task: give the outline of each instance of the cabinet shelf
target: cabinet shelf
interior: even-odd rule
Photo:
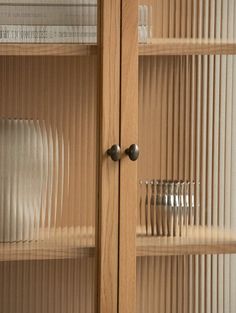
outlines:
[[[97,55],[97,45],[93,44],[31,44],[23,43],[25,44],[18,43],[13,44],[0,44],[0,56],[82,56]]]
[[[183,255],[190,255],[223,254],[232,254],[236,253],[236,234],[217,229],[202,227],[193,227],[188,229],[188,237],[164,237],[142,236],[142,235],[137,237],[137,256],[160,256]]]
[[[95,254],[95,236],[92,234],[81,234],[80,229],[76,228],[73,232],[73,228],[70,232],[68,229],[63,230],[59,229],[46,234],[47,233],[40,232],[40,239],[36,241],[29,242],[7,243],[0,243],[0,262],[7,261],[35,260],[66,259],[81,257],[93,257]]]
[[[224,41],[214,40],[192,39],[152,39],[151,42],[152,43],[142,44],[139,45],[139,54],[140,56],[177,55],[181,56],[182,55],[236,55],[236,42]]]

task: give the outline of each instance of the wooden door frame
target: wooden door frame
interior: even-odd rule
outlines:
[[[98,241],[98,313],[135,313],[136,309],[136,218],[137,192],[137,162],[131,162],[123,151],[132,144],[138,142],[138,12],[138,0],[101,0],[101,12],[100,65],[100,73],[102,77],[99,96],[101,105],[100,124],[100,159],[99,188]],[[122,149],[122,158],[120,163],[111,161],[106,154],[107,149],[115,143],[120,144]]]
[[[100,137],[99,148],[100,162],[98,184],[98,194],[99,202],[97,230],[96,238],[98,273],[97,298],[97,311],[100,313],[117,313],[118,305],[118,217],[119,195],[119,162],[112,161],[106,154],[107,149],[114,144],[119,144],[120,102],[120,14],[121,0],[100,0],[100,21],[99,23],[101,31],[99,41],[99,59],[100,63],[98,72],[99,84],[100,114]]]
[[[138,143],[138,0],[122,0],[121,37],[121,130],[120,139],[123,155],[120,165],[120,185],[119,240],[119,313],[136,313],[136,222],[137,200],[137,174],[138,169],[137,162],[133,162],[124,154],[124,150],[134,143]]]

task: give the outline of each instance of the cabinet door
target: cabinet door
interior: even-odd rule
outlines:
[[[70,1],[53,0],[41,1],[6,1],[0,5],[0,188],[0,313],[68,313],[117,312],[118,198],[118,164],[106,157],[106,150],[119,139],[119,56],[120,8],[119,1],[98,1],[94,0]]]
[[[235,294],[236,286],[235,255],[236,251],[235,240],[236,236],[235,193],[236,180],[234,159],[236,146],[235,127],[236,102],[235,97],[236,71],[236,10],[235,1],[231,0],[220,1],[182,0],[173,1],[155,0],[131,1],[127,0],[123,2],[122,23],[122,83],[121,136],[124,149],[135,143],[139,145],[140,155],[137,163],[130,161],[127,155],[121,162],[121,187],[120,294],[127,297],[120,298],[120,312],[154,313],[205,312],[236,312]],[[134,40],[135,26],[141,21],[138,17],[138,5],[147,5],[149,22],[141,27],[148,27],[149,38],[146,43],[138,44]]]

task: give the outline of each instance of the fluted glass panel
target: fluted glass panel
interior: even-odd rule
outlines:
[[[152,14],[150,20],[150,24],[153,42],[154,42],[156,38],[164,38],[201,39],[207,40],[209,39],[214,40],[214,39],[226,41],[236,40],[235,25],[236,8],[234,0],[143,0],[139,0],[140,3],[148,5]]]
[[[235,243],[236,235],[235,192],[236,180],[234,163],[236,142],[234,121],[236,110],[235,90],[236,76],[236,57],[232,55],[216,55],[210,51],[204,51],[204,43],[198,42],[199,46],[195,52],[179,50],[175,41],[169,43],[168,50],[161,50],[162,56],[157,45],[152,51],[152,44],[141,49],[143,56],[139,56],[139,135],[140,155],[138,168],[137,233],[137,292],[136,296],[137,312],[142,313],[219,312],[230,313],[236,310],[235,294],[236,286],[235,256],[236,250]],[[234,1],[202,1],[153,1],[153,33],[156,38],[209,38],[228,39],[232,37],[236,30],[234,21],[235,11]],[[190,15],[191,20],[183,20],[189,18],[188,7],[197,5],[198,15]],[[202,30],[194,35],[189,25],[195,23]],[[168,20],[177,33],[177,22],[180,28],[178,33],[172,34],[172,27],[166,28]],[[209,36],[209,28],[212,22],[215,32]],[[178,20],[169,18],[172,14],[179,15]],[[162,17],[164,8],[169,14],[166,18]]]
[[[0,282],[0,313],[73,313],[96,312],[96,297],[97,292],[95,232],[98,209],[97,196],[98,124],[98,100],[97,75],[98,61],[96,55],[58,57],[0,56]]]
[[[97,0],[16,0],[0,1],[0,43],[80,43],[93,44],[97,43],[98,34],[97,25],[97,16],[98,12],[97,7]]]

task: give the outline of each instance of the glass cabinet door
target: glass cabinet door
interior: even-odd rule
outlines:
[[[98,228],[98,217],[103,200],[99,197],[100,145],[100,115],[102,104],[100,100],[100,82],[103,78],[100,53],[100,11],[107,5],[106,1],[88,0],[73,1],[51,0],[22,0],[16,1],[1,1],[0,8],[0,174],[0,313],[90,313],[99,311],[98,294],[102,284],[98,277],[98,269],[106,276],[99,261],[101,253],[97,246],[102,246],[102,253],[111,246],[108,239],[105,249],[100,241],[100,226]],[[113,231],[109,239],[115,241],[115,236]],[[114,166],[111,161],[106,167]],[[100,225],[104,226],[104,222],[100,220]],[[113,290],[108,290],[113,297]],[[113,203],[109,205],[113,211]],[[115,202],[116,192],[113,192]],[[110,304],[108,296],[108,308]]]
[[[137,187],[136,216],[136,313],[200,313],[221,312],[227,313],[236,311],[236,263],[235,252],[236,224],[235,195],[236,185],[235,166],[236,130],[234,121],[236,116],[236,96],[235,92],[236,76],[236,6],[234,0],[175,0],[142,0],[139,5],[147,5],[147,19],[141,26],[147,30],[148,37],[146,42],[138,44],[138,141],[140,152],[137,168],[138,175],[133,193],[131,189],[128,196],[133,198]],[[133,171],[134,164],[130,162],[129,169]],[[132,15],[131,11],[125,14],[124,24],[128,14]],[[130,137],[127,124],[124,129]],[[135,109],[135,105],[130,102],[129,106]],[[126,182],[130,182],[131,178],[127,176]]]

